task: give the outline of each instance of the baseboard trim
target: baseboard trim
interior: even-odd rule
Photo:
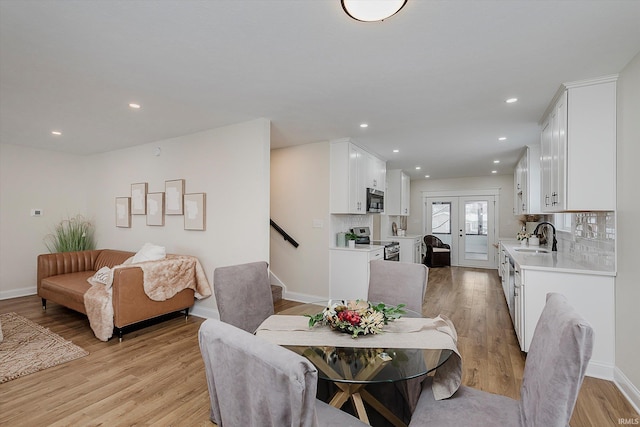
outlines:
[[[618,367],[615,367],[614,372],[614,383],[629,402],[634,408],[636,412],[640,413],[640,391]]]
[[[37,295],[37,287],[33,287],[23,288],[6,291],[0,291],[0,300],[2,300],[20,297],[33,295]]]
[[[585,375],[593,377],[610,381],[614,381],[614,370],[615,366],[613,365],[591,360],[588,365]]]
[[[285,287],[285,292],[283,292],[283,299],[300,302],[307,303],[322,301],[328,301],[327,297],[306,294],[293,292],[287,292]]]
[[[211,318],[219,320],[220,319],[219,312],[214,309],[203,307],[201,307],[196,303],[193,308],[189,311],[189,315],[193,315],[193,316],[207,319]]]

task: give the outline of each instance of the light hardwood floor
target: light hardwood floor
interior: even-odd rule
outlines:
[[[84,316],[50,302],[46,312],[42,312],[39,297],[31,296],[0,301],[0,313],[13,311],[41,324],[90,352],[89,356],[5,383],[0,385],[0,426],[108,426],[131,425],[160,426],[213,426],[208,419],[209,404],[203,364],[198,347],[197,331],[203,319],[192,317],[186,320],[181,316],[126,334],[123,343],[114,340],[104,343],[94,337]],[[467,385],[518,399],[524,363],[524,358],[518,347],[495,270],[453,268],[431,268],[423,312],[430,317],[440,314],[447,315],[455,323],[459,336],[459,348],[463,358],[463,382]],[[612,383],[587,377],[583,385],[571,423],[572,427],[586,427],[619,426],[618,418],[637,419],[638,415]],[[297,303],[282,300],[275,308],[280,311]]]

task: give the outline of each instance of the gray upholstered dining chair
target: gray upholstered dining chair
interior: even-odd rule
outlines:
[[[410,426],[435,426],[440,427],[466,425],[489,426],[563,427],[568,426],[593,348],[593,329],[568,303],[563,295],[551,292],[547,297],[546,305],[536,326],[525,365],[520,401],[464,386],[462,386],[450,399],[435,401],[431,389],[431,381],[426,381],[416,409],[411,419]]]
[[[380,260],[370,261],[370,274],[368,294],[368,300],[374,302],[383,302],[388,305],[406,304],[406,308],[422,315],[422,305],[427,287],[428,275],[428,268],[422,264]],[[419,397],[424,377],[420,377],[397,383],[392,385],[384,384],[376,388],[377,398],[385,402],[387,406],[396,406],[394,397],[395,389],[398,388],[408,406],[408,413],[414,412]],[[425,363],[422,359],[415,363]]]
[[[317,369],[305,358],[289,350],[269,342],[229,324],[208,318],[199,328],[199,344],[204,363],[210,399],[210,419],[220,427],[253,426],[303,426],[307,427],[326,426],[366,426],[360,420],[317,399]]]
[[[253,262],[244,264],[215,268],[214,273],[214,279],[213,284],[216,301],[221,321],[231,324],[248,332],[253,333],[258,326],[268,317],[274,313],[274,309],[267,262]]]
[[[374,302],[383,302],[389,305],[397,305],[401,303],[407,304],[405,308],[422,314],[422,305],[427,286],[428,274],[428,268],[423,264],[399,262],[395,261],[376,260],[370,262],[370,272],[368,296],[368,300]]]

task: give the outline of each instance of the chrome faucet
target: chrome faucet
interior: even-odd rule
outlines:
[[[538,234],[538,229],[543,225],[548,225],[552,228],[553,232],[552,251],[557,251],[557,246],[556,231],[555,227],[552,223],[544,221],[539,223],[536,227],[533,232],[533,234],[537,236]]]

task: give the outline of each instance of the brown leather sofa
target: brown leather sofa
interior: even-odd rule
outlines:
[[[116,250],[103,249],[60,253],[44,254],[38,255],[37,268],[37,291],[42,300],[43,310],[46,310],[46,302],[49,300],[79,312],[86,314],[84,303],[84,294],[92,285],[86,280],[95,274],[97,270],[105,266],[112,268],[121,264],[136,253]],[[188,309],[194,305],[194,290],[184,289],[170,299],[163,301],[152,301],[145,293],[143,287],[143,272],[139,267],[130,266],[113,270],[113,291],[114,325],[121,342],[124,329],[139,322],[182,310],[188,315]]]

